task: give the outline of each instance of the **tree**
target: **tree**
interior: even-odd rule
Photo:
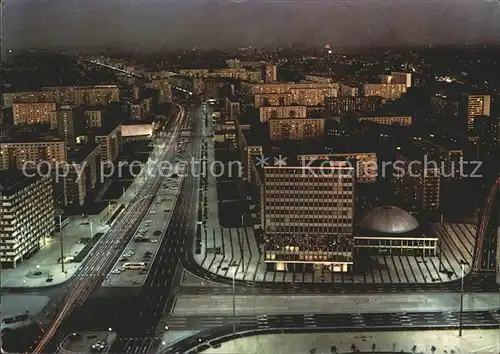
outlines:
[[[413,354],[414,353],[415,353],[417,349],[417,347],[418,346],[414,345],[411,350]]]
[[[435,353],[436,349],[436,347],[434,346],[431,347],[431,352],[434,353]]]
[[[357,346],[353,343],[351,346],[351,351],[354,352],[355,352],[355,351],[357,348]]]
[[[376,344],[374,343],[373,342],[371,349],[372,347],[372,351],[375,352],[376,348]]]
[[[312,348],[310,351],[311,354],[315,354],[316,352],[316,348]]]
[[[336,346],[334,345],[330,347],[330,352],[333,354],[337,354],[338,352],[338,350]]]

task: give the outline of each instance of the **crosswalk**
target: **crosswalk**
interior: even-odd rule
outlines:
[[[138,354],[142,354],[155,353],[157,348],[161,343],[161,338],[157,337],[143,337],[139,338],[121,338],[114,342],[110,352],[115,353]]]

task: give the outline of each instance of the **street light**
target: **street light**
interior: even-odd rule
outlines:
[[[245,270],[244,253],[244,248],[243,250],[244,244],[244,240],[243,236],[244,228],[244,213],[242,213],[241,216],[241,229],[242,227],[241,234],[241,240],[240,238],[240,234],[238,233],[239,242],[240,246],[241,259],[242,263],[242,267],[243,277],[244,275]]]
[[[90,239],[91,245],[93,248],[93,222],[91,221],[89,221],[90,235]]]
[[[233,335],[237,334],[236,333],[236,315],[235,292],[235,278],[236,268],[233,268],[232,286],[233,304]]]
[[[460,304],[460,308],[459,327],[459,337],[463,336],[462,335],[463,317],[463,307],[464,279],[464,265],[462,262],[461,267],[461,287]]]

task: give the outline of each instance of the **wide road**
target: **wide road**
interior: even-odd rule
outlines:
[[[135,337],[153,337],[155,328],[165,312],[170,312],[177,294],[178,287],[182,274],[182,267],[180,263],[188,249],[188,236],[194,232],[195,225],[189,210],[193,207],[193,200],[197,199],[199,177],[195,166],[195,171],[191,174],[191,167],[186,167],[186,175],[181,177],[180,192],[162,243],[152,264],[150,272],[139,297],[134,300],[137,305],[126,310],[130,315],[126,321],[117,321],[113,328],[118,334],[119,338]],[[201,154],[200,149],[201,137],[199,136],[202,122],[199,107],[186,110],[186,116],[193,115],[192,135],[184,156],[189,159],[200,159]],[[115,353],[137,353],[143,351],[146,346],[144,341],[138,341],[117,340],[111,351]]]
[[[234,303],[236,314],[285,314],[324,313],[379,313],[433,311],[457,311],[460,307],[461,294],[433,294],[392,294],[366,295],[320,295],[312,297],[307,295],[272,295],[256,296],[252,295],[230,296],[185,296],[177,298],[172,312],[174,316],[199,316],[209,314],[216,316],[232,315]],[[464,295],[463,302],[463,311],[472,311],[499,310],[499,299],[497,293],[469,293]]]
[[[138,193],[108,232],[103,236],[72,279],[67,291],[60,300],[60,304],[56,308],[57,313],[50,325],[44,330],[41,338],[34,350],[35,353],[43,352],[57,332],[62,323],[76,308],[80,307],[93,292],[98,288],[132,236],[146,214],[161,186],[163,178],[155,170],[163,160],[168,160],[175,148],[181,125],[184,118],[184,109],[179,105],[179,111],[175,118],[169,125],[167,132],[160,133],[155,138],[157,148],[153,156],[154,161],[145,168],[146,180]]]
[[[417,312],[377,313],[337,314],[309,314],[305,315],[299,314],[265,315],[238,315],[234,317],[230,315],[212,316],[207,315],[171,317],[168,322],[169,330],[206,330],[230,324],[234,321],[239,326],[251,326],[256,328],[319,327],[332,327],[355,328],[391,326],[399,326],[405,328],[410,328],[414,326],[441,326],[446,325],[453,326],[459,324],[460,313],[456,311],[452,312],[440,311],[432,312]],[[493,311],[469,311],[463,313],[463,325],[492,326],[490,327],[500,326],[500,310]]]

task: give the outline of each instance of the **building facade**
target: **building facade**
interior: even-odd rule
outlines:
[[[469,132],[474,130],[474,121],[476,117],[483,116],[490,116],[491,100],[491,96],[487,95],[467,95],[466,98],[466,103],[467,129]]]
[[[354,168],[341,162],[333,163],[329,166],[302,167],[298,166],[264,166],[264,179],[262,196],[263,226],[265,242],[265,263],[277,270],[293,269],[306,265],[321,268],[328,268],[334,271],[347,272],[352,266],[352,247],[354,204]]]
[[[298,155],[297,158],[300,161],[302,165],[306,165],[312,161],[344,160],[355,162],[355,170],[356,174],[355,179],[356,183],[372,183],[376,182],[378,173],[377,166],[377,155],[375,152],[371,153],[361,152],[353,152],[348,153],[344,153],[318,154]]]
[[[373,83],[369,84],[363,84],[363,90],[364,96],[378,96],[390,100],[395,100],[400,98],[406,92],[407,88],[406,84],[379,83]]]
[[[438,211],[440,207],[441,177],[441,173],[440,166],[426,163],[420,152],[416,153],[409,152],[396,153],[396,162],[398,169],[394,175],[398,190],[406,201],[414,202],[414,206],[423,211]]]
[[[95,138],[96,143],[100,144],[101,148],[100,156],[103,162],[111,162],[115,161],[118,157],[121,150],[122,139],[121,132],[121,125],[117,125],[109,128],[101,128],[92,132],[92,134]]]
[[[22,172],[2,171],[0,175],[1,204],[0,243],[0,258],[2,266],[15,267],[26,256],[32,255],[45,245],[49,237],[53,234],[55,227],[54,219],[55,215],[51,178],[43,178],[39,176],[27,177]]]
[[[325,118],[287,118],[283,119],[269,119],[269,135],[271,140],[300,140],[316,138],[324,135]]]
[[[386,115],[382,116],[376,115],[372,115],[366,114],[358,118],[358,121],[362,122],[363,121],[367,121],[372,122],[377,124],[391,126],[391,125],[406,126],[412,126],[412,116],[406,116]]]
[[[39,102],[35,103],[12,103],[14,124],[15,125],[43,124],[49,124],[50,122],[51,113],[56,110],[56,103],[48,103]]]
[[[359,96],[361,97],[350,97],[343,96],[339,97],[329,97],[325,98],[325,111],[334,115],[342,116],[349,115],[353,115],[358,112],[375,112],[380,108],[381,104],[381,98],[373,96],[367,97]]]
[[[298,118],[305,118],[307,115],[307,106],[296,106],[265,106],[259,107],[259,114],[260,122],[265,123],[271,119]]]
[[[57,162],[66,161],[67,159],[67,141],[54,139],[52,140],[37,140],[29,141],[7,142],[2,142],[0,145],[0,164],[0,170],[13,169],[17,169],[21,170],[27,168],[36,168],[36,165],[46,161],[46,164],[53,167]]]

